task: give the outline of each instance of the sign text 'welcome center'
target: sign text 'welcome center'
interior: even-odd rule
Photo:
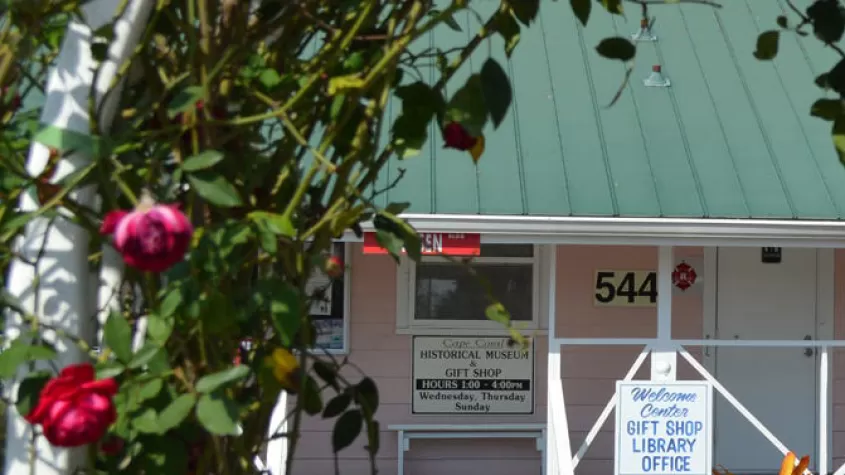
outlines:
[[[615,475],[711,475],[712,436],[712,388],[707,382],[693,381],[678,382],[618,381],[617,385],[618,403],[617,407]]]

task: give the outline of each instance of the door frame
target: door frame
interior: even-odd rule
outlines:
[[[834,340],[835,306],[835,248],[816,248],[816,340]],[[718,252],[718,247],[703,247],[705,279],[703,283],[702,312],[703,327],[702,332],[703,339],[713,338],[717,325]],[[833,387],[831,375],[835,374],[833,353],[830,349],[828,354],[827,417],[828,436],[827,441],[828,467],[834,472],[833,461]],[[819,444],[819,419],[820,415],[819,394],[819,377],[818,360],[819,354],[817,350],[814,377],[814,395],[816,400],[814,418],[814,445],[816,452],[810,456],[817,462],[815,464],[818,468]],[[702,364],[713,376],[717,378],[715,351],[702,351]],[[718,424],[714,413],[713,423]],[[773,471],[777,472],[777,467],[773,467]]]

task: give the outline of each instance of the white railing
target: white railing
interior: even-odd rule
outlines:
[[[575,469],[616,407],[618,394],[613,394],[593,425],[576,453],[572,456],[569,442],[569,432],[561,376],[560,350],[562,346],[636,346],[644,348],[625,376],[624,381],[630,381],[642,365],[646,358],[659,344],[661,348],[667,348],[667,340],[652,338],[549,338],[548,403],[549,425],[548,444],[549,461],[557,458],[557,464],[547,463],[548,475],[573,475]],[[677,353],[706,380],[754,427],[783,455],[790,449],[758,419],[717,380],[700,362],[687,351],[685,347],[805,348],[817,348],[819,352],[818,431],[818,474],[827,474],[829,463],[828,443],[830,434],[828,421],[829,407],[828,393],[830,385],[829,356],[831,348],[845,348],[845,340],[724,340],[674,339],[669,341],[669,350]],[[845,463],[835,471],[833,475],[845,475]],[[562,457],[571,457],[571,463],[565,463]],[[813,474],[808,469],[805,474]]]

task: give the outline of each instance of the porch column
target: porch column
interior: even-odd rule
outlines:
[[[657,285],[658,289],[657,308],[657,342],[651,354],[651,381],[672,381],[676,379],[677,371],[676,367],[677,355],[672,343],[672,275],[674,259],[672,246],[660,246],[658,256]]]
[[[548,283],[548,322],[547,398],[547,417],[545,437],[544,465],[545,469],[544,475],[574,475],[568,424],[562,384],[561,356],[560,352],[561,346],[557,341],[556,334],[556,280],[557,260],[556,245],[550,245],[545,248],[547,264],[543,270],[547,273],[546,278],[540,280]]]
[[[87,105],[92,89],[98,106],[102,105],[100,123],[108,128],[116,112],[120,95],[119,89],[106,96],[119,69],[130,56],[140,38],[155,2],[144,0],[96,0],[81,7],[83,19],[70,22],[54,67],[49,71],[41,123],[83,135],[91,134]],[[9,293],[18,298],[26,312],[37,316],[67,332],[87,339],[93,332],[90,323],[90,300],[93,295],[89,279],[90,273],[86,257],[88,238],[86,231],[63,218],[57,219],[53,225],[44,216],[33,219],[26,227],[23,235],[15,245],[25,258],[33,260],[43,252],[37,269],[20,259],[12,260],[7,286]],[[63,475],[71,473],[86,465],[84,450],[55,448],[39,437],[31,445],[32,429],[11,404],[6,410],[6,444],[4,473],[36,473],[40,475]],[[114,27],[114,37],[97,78],[93,73],[98,64],[91,55],[92,32],[114,20],[116,14],[123,12]],[[57,168],[57,180],[66,177],[90,163],[91,158],[81,151],[63,157]],[[40,173],[48,161],[49,147],[33,141],[27,161],[27,170],[33,175]],[[82,360],[81,350],[56,337],[55,345],[58,350],[56,365],[62,367]],[[26,325],[20,315],[8,311],[6,318],[7,337],[16,338]],[[72,196],[85,205],[96,207],[96,190],[89,187],[72,191]],[[22,211],[34,211],[37,207],[32,193],[22,195],[19,206]],[[7,394],[14,395],[26,371],[21,369]],[[35,276],[51,276],[39,283]],[[57,300],[58,305],[46,304],[50,300]],[[31,461],[30,448],[36,452]]]

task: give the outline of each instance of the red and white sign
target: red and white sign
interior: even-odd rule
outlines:
[[[458,233],[419,233],[421,241],[421,255],[435,255],[440,254],[458,256],[476,256],[480,255],[480,234]],[[364,254],[387,254],[387,250],[381,247],[377,240],[375,233],[367,232],[364,236]]]
[[[682,263],[676,266],[672,274],[672,278],[673,284],[681,290],[685,291],[689,288],[696,282],[697,276],[695,269],[684,262],[680,262]]]

